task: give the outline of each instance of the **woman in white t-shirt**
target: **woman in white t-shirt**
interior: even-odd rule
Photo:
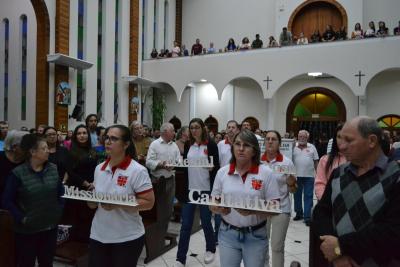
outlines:
[[[198,118],[193,118],[189,124],[189,141],[185,145],[183,158],[188,160],[188,162],[203,161],[209,161],[212,156],[214,168],[196,167],[189,167],[185,169],[185,178],[184,183],[187,183],[187,190],[183,190],[186,194],[188,190],[197,190],[203,193],[210,194],[212,186],[216,173],[219,168],[219,158],[217,145],[209,138],[203,121]],[[186,262],[186,256],[188,251],[194,215],[197,205],[189,203],[188,194],[180,195],[177,192],[176,197],[182,204],[182,223],[181,227],[176,261],[174,266],[185,266]],[[209,264],[214,260],[216,248],[216,244],[214,236],[214,231],[211,222],[211,213],[207,206],[199,205],[201,224],[206,242],[206,251],[204,255],[204,263]]]
[[[152,209],[154,202],[154,194],[150,178],[146,169],[141,165],[133,160],[135,152],[131,139],[130,129],[122,125],[114,125],[107,128],[104,136],[106,153],[110,156],[107,160],[96,167],[94,178],[94,186],[96,192],[124,195],[126,194],[135,196],[138,206],[125,206],[113,204],[104,204],[88,202],[88,205],[92,208],[97,208],[92,224],[90,236],[89,267],[103,267],[135,266],[143,248],[145,229],[139,211]]]
[[[250,131],[246,129],[236,135],[233,141],[231,163],[220,169],[217,174],[211,195],[217,198],[223,195],[225,199],[231,198],[250,199],[279,200],[279,189],[276,181],[273,177],[272,170],[266,165],[260,163],[260,150],[258,141],[255,135]],[[213,206],[209,207],[214,213],[222,215],[222,223],[219,230],[219,243],[220,261],[221,267],[239,267],[243,259],[244,267],[264,267],[265,257],[268,250],[268,244],[267,231],[265,225],[269,213],[250,210]]]
[[[263,162],[271,168],[273,172],[273,176],[276,180],[279,186],[279,194],[280,206],[283,213],[272,217],[267,223],[267,227],[268,237],[270,238],[272,255],[272,267],[284,267],[284,250],[285,240],[290,219],[291,209],[290,192],[294,192],[296,188],[296,178],[293,174],[294,170],[295,170],[293,162],[287,157],[280,153],[279,149],[281,144],[281,135],[276,130],[270,130],[266,132],[265,142],[266,152],[262,155],[261,160]],[[268,257],[266,261],[270,260],[267,252]]]

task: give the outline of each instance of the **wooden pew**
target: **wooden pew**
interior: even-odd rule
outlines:
[[[145,234],[145,241],[146,257],[144,262],[147,263],[163,254],[177,245],[176,235],[167,233],[169,221],[170,221],[172,210],[170,212],[167,208],[171,206],[168,203],[172,201],[169,196],[168,192],[166,190],[166,179],[159,179],[152,182],[155,198],[155,203],[152,209],[148,211],[144,211],[140,212],[144,223],[146,233]]]
[[[0,266],[14,267],[16,266],[15,259],[15,243],[13,227],[13,219],[10,213],[6,210],[0,210]]]

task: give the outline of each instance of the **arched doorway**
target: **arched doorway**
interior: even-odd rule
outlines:
[[[207,126],[209,131],[214,133],[215,135],[218,131],[218,122],[216,118],[211,115],[209,115],[209,116],[204,122],[206,126]]]
[[[182,124],[181,125],[181,120],[177,117],[175,115],[168,121],[172,124],[173,124],[175,131],[176,131],[181,128]]]
[[[347,31],[347,21],[348,23],[347,15],[345,10],[337,1],[333,0],[308,0],[295,9],[290,18],[288,24],[288,28],[294,36],[299,36],[300,32],[303,32],[305,36],[309,38],[316,29],[318,29],[322,35],[326,28],[328,24],[332,25],[334,30],[336,31],[340,29],[340,27],[345,26]]]
[[[259,129],[259,122],[256,118],[249,116],[251,117],[246,117],[242,122],[242,124],[246,121],[250,123],[252,131],[254,132],[257,129]]]
[[[320,156],[326,153],[326,144],[333,135],[338,122],[346,120],[346,111],[344,103],[338,95],[329,89],[323,88],[309,88],[301,92],[294,97],[289,104],[287,111],[287,122],[286,126],[287,132],[292,132],[296,135],[300,129],[304,129],[310,132],[310,137],[309,142],[314,144],[317,148]]]
[[[400,115],[390,114],[381,117],[377,120],[379,124],[379,125],[382,129],[390,131],[392,137],[393,136],[398,136],[400,133]]]

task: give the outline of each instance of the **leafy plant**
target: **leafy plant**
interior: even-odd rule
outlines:
[[[156,129],[160,129],[161,124],[163,123],[165,112],[167,108],[164,97],[163,95],[154,91],[153,92],[153,102],[151,106],[153,122],[153,128]]]

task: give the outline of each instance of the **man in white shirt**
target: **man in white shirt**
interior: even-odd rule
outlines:
[[[180,162],[180,152],[178,147],[173,140],[175,136],[174,126],[170,123],[163,123],[160,128],[161,136],[150,144],[147,154],[146,163],[146,167],[150,169],[151,177],[153,182],[162,184],[165,183],[165,189],[166,195],[157,195],[156,198],[159,197],[163,199],[168,202],[167,209],[168,218],[171,217],[173,209],[173,200],[175,193],[175,173],[172,166],[168,166],[168,162]]]
[[[233,141],[234,136],[240,131],[238,122],[234,120],[230,120],[227,124],[226,129],[225,139],[220,141],[217,145],[218,147],[219,159],[221,168],[226,165],[230,163],[231,157],[232,156],[231,151],[231,145]]]
[[[309,133],[305,130],[300,130],[298,134],[298,141],[293,151],[293,162],[295,166],[296,170],[298,188],[294,196],[294,207],[296,214],[293,220],[300,220],[304,218],[304,222],[308,227],[310,225],[311,211],[313,204],[314,180],[315,175],[315,171],[317,167],[319,157],[316,149],[313,144],[308,143]],[[304,190],[304,214],[303,211],[303,207],[302,203],[303,195],[303,188]]]

